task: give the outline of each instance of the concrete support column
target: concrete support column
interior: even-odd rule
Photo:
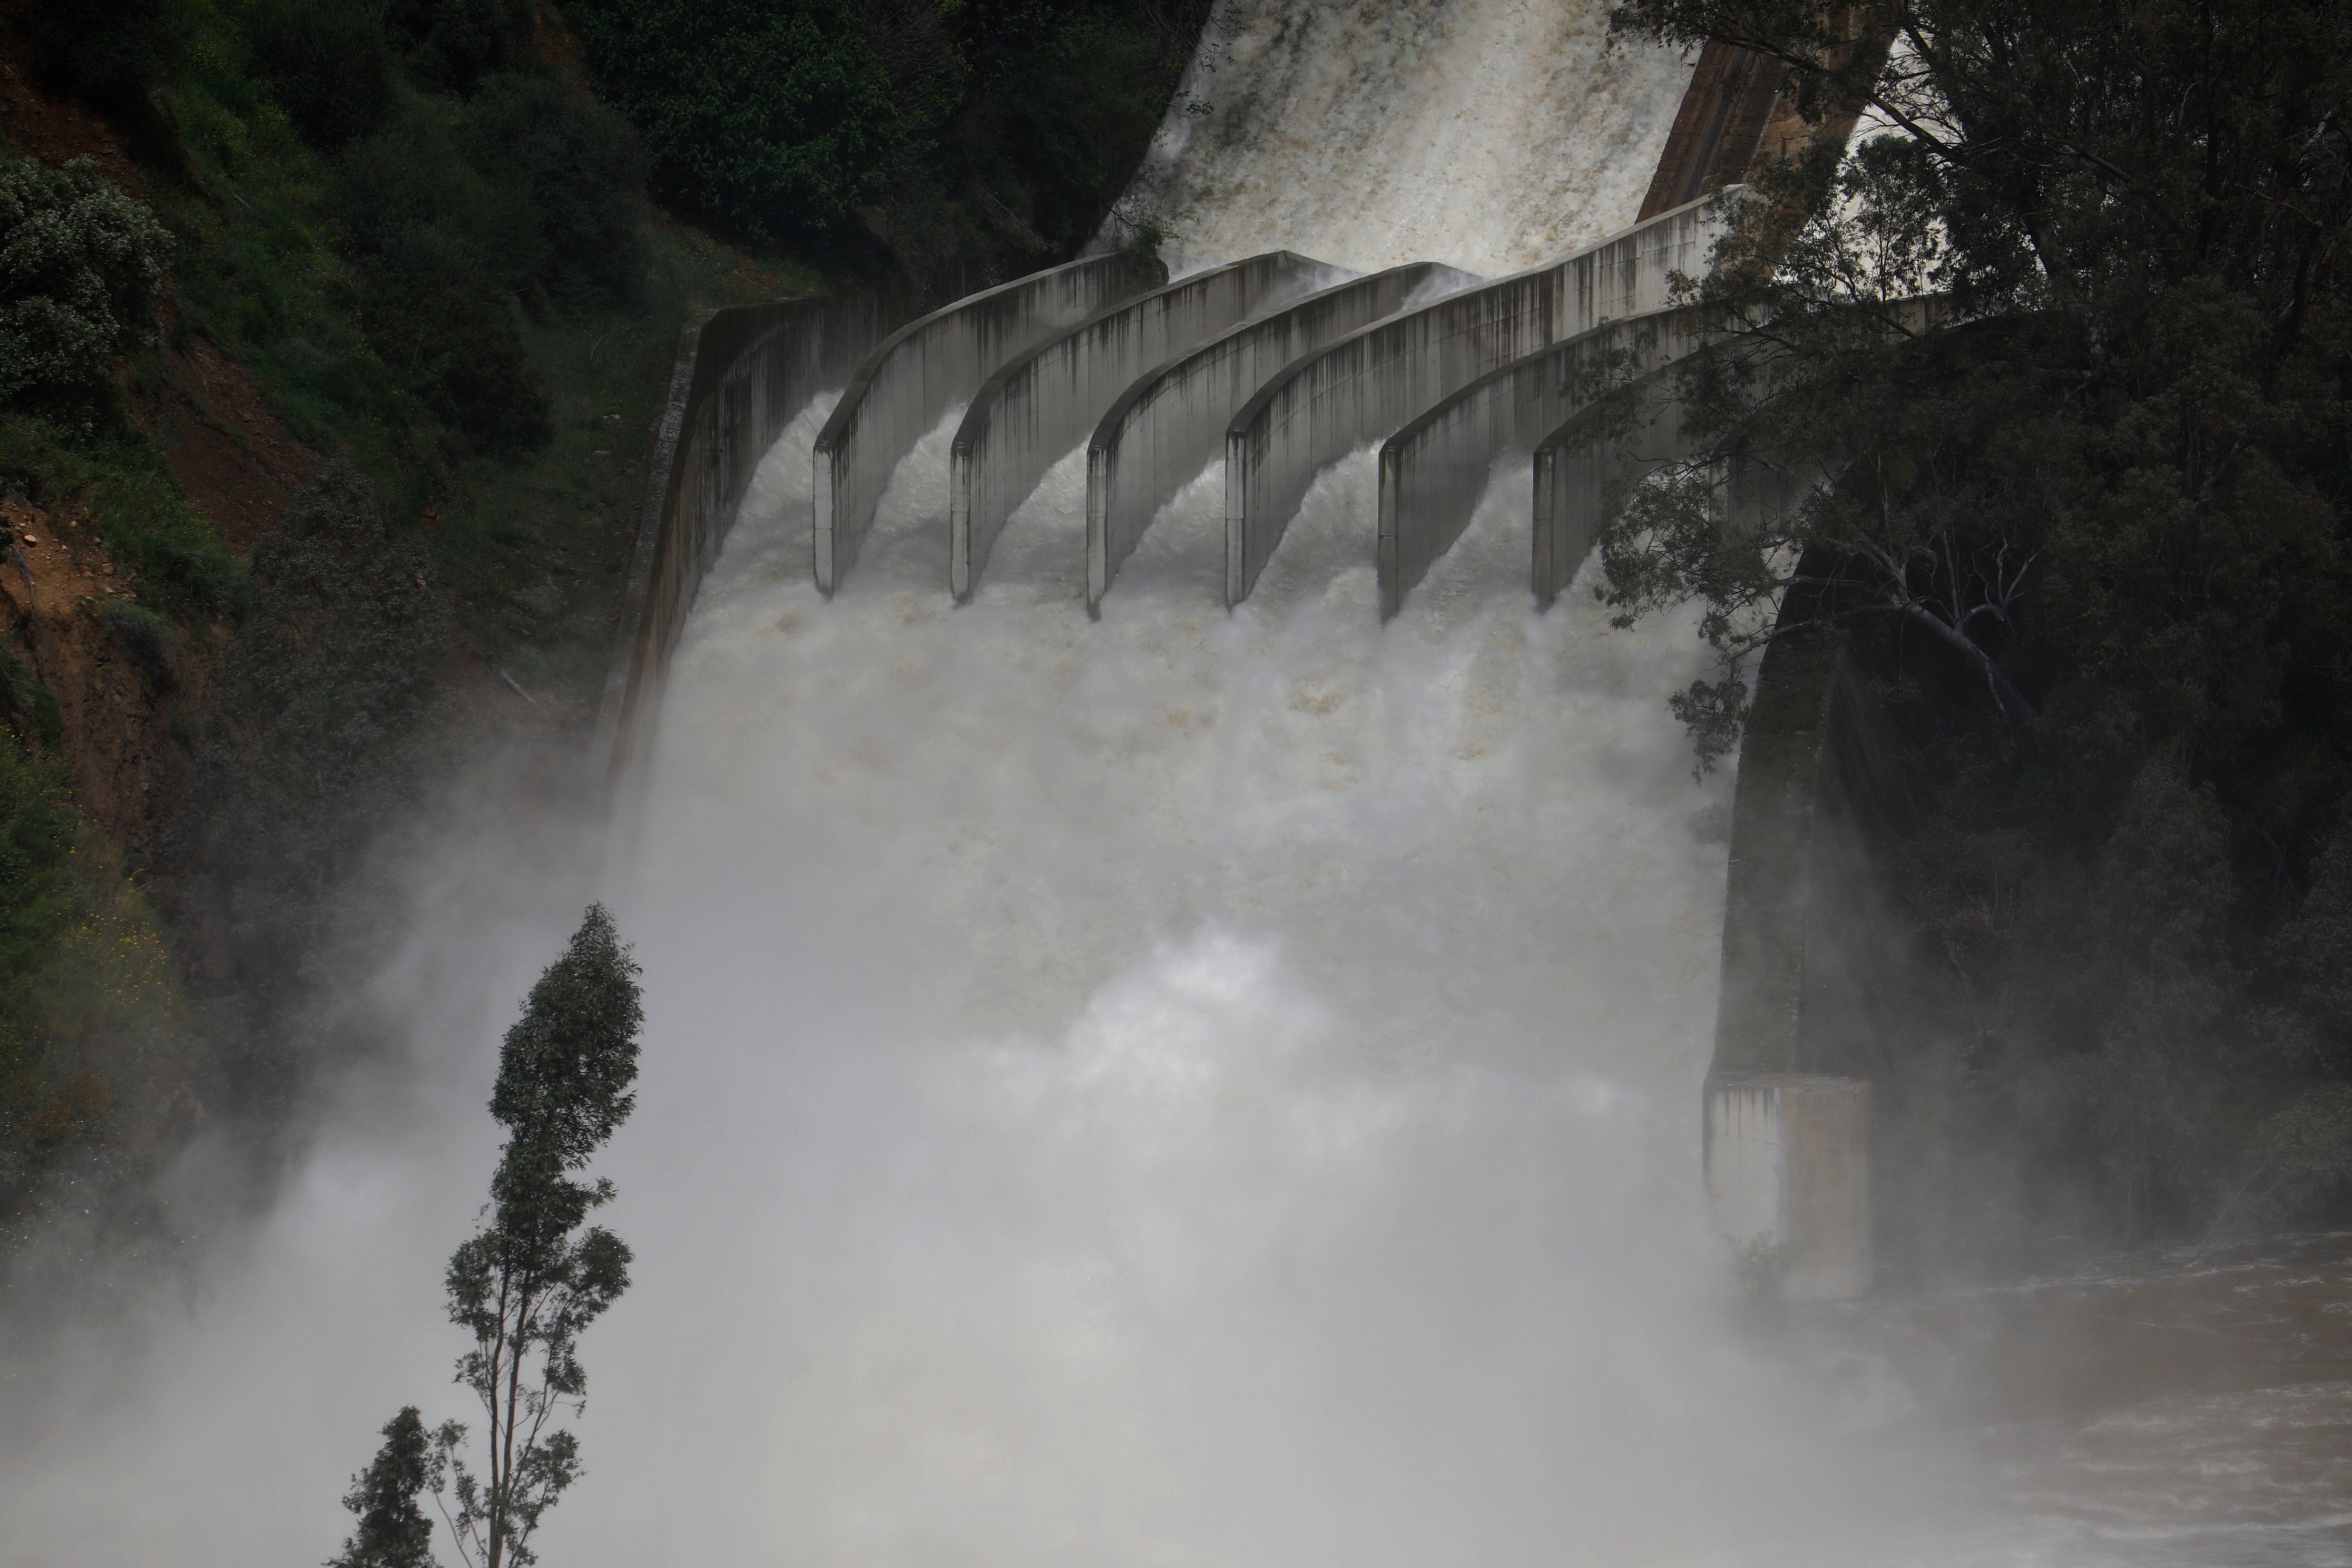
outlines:
[[[1869,1178],[1870,1084],[1863,1079],[1804,1074],[1736,1073],[1710,1076],[1705,1099],[1705,1169],[1709,1198],[1717,1226],[1738,1247],[1764,1250],[1785,1299],[1801,1301],[1843,1301],[1866,1293],[1873,1278]]]

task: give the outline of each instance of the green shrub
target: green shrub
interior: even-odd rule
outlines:
[[[111,405],[105,361],[153,338],[152,307],[163,288],[169,237],[149,210],[100,176],[90,159],[79,159],[59,171],[23,158],[0,160],[0,405],[43,408],[92,426]]]
[[[20,734],[26,734],[45,744],[54,745],[62,734],[62,713],[57,699],[26,666],[4,652],[0,652],[0,718]]]
[[[644,158],[635,136],[627,122],[562,79],[543,75],[502,75],[485,80],[466,110],[461,126],[469,163],[535,216],[540,244],[536,281],[557,298],[584,293],[619,303],[632,303],[639,294],[643,269]]]
[[[211,520],[194,508],[153,448],[135,437],[81,437],[42,420],[0,417],[0,481],[23,491],[53,512],[77,508],[88,511],[116,563],[130,569],[150,603],[184,617],[235,614],[242,601],[246,570]]]
[[[70,906],[68,885],[71,873],[68,859],[79,828],[70,808],[64,767],[53,752],[30,752],[11,737],[0,731],[0,1012],[21,1011],[26,1004],[25,985],[68,916]]]
[[[150,678],[160,682],[171,679],[173,657],[177,646],[177,636],[171,625],[155,613],[130,601],[109,601],[100,611],[101,625],[110,636],[123,647]]]
[[[446,121],[420,105],[349,149],[341,172],[340,209],[350,250],[362,268],[355,313],[377,353],[399,382],[449,429],[483,451],[508,455],[530,449],[546,440],[549,405],[520,337],[509,297],[536,296],[550,257],[530,205],[497,187],[469,163]]]
[[[339,247],[371,270],[387,273],[438,270],[478,282],[481,292],[506,294],[528,289],[548,266],[535,216],[528,204],[486,177],[467,157],[467,148],[443,106],[413,99],[379,131],[350,146],[337,173],[334,216],[341,232]]]
[[[382,125],[394,102],[392,66],[382,17],[374,7],[349,0],[271,0],[255,12],[248,26],[252,73],[309,142],[326,151],[337,150]]]
[[[245,582],[244,566],[210,519],[196,510],[150,447],[126,441],[110,448],[86,470],[91,475],[84,500],[96,515],[100,535],[121,563],[129,566],[141,581],[142,591],[162,605],[194,616],[235,614],[241,603]]]
[[[908,135],[894,100],[893,84],[847,0],[584,0],[570,11],[600,94],[639,129],[657,190],[688,212],[726,230],[752,235],[829,230],[880,191],[907,150]]]
[[[377,351],[446,426],[488,454],[509,456],[534,449],[548,439],[550,404],[503,300],[485,295],[460,274],[425,263],[383,276],[361,309],[361,320]]]
[[[412,69],[426,83],[447,91],[468,91],[484,75],[509,68],[523,59],[531,30],[531,10],[528,0],[392,0],[384,16],[392,36]]]

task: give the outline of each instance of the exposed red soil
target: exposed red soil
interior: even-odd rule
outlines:
[[[117,844],[150,855],[187,762],[187,748],[171,735],[172,711],[200,707],[225,628],[182,632],[163,669],[151,669],[102,623],[107,603],[132,598],[125,575],[112,563],[89,520],[71,513],[55,517],[19,497],[0,498],[5,541],[0,543],[0,646],[25,663],[58,700],[63,724],[60,750],[70,771],[77,801]]]
[[[70,98],[50,96],[36,80],[24,40],[13,27],[0,34],[0,131],[21,151],[52,165],[60,166],[77,157],[90,156],[109,181],[143,200],[150,195],[145,182],[117,135],[95,111]]]
[[[192,335],[183,352],[167,346],[163,350],[163,384],[131,395],[133,416],[197,508],[212,519],[234,548],[243,552],[279,525],[294,498],[325,466],[321,456],[294,437],[272,414],[250,381],[206,339]]]

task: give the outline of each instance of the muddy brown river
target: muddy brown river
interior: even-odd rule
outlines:
[[[1854,1432],[1940,1447],[1951,1482],[1946,1503],[1964,1525],[1962,1562],[2307,1566],[2352,1563],[2352,1233],[2209,1248],[2179,1247],[2095,1256],[2011,1285],[1876,1300],[1791,1328],[1798,1352],[1839,1404]]]

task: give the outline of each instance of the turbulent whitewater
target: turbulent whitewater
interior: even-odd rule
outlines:
[[[1231,617],[1217,604],[1221,541],[1213,474],[1163,518],[1098,626],[1078,594],[1078,466],[1066,461],[1011,527],[976,603],[952,609],[936,582],[947,422],[902,467],[862,571],[828,604],[805,584],[803,457],[813,415],[767,465],[674,664],[633,911],[671,1062],[649,1078],[640,1134],[663,1163],[618,1173],[642,1219],[643,1331],[690,1322],[728,1226],[757,1215],[750,1254],[773,1342],[730,1339],[743,1369],[684,1410],[653,1386],[607,1396],[672,1433],[659,1494],[693,1486],[706,1423],[740,1433],[714,1548],[755,1524],[782,1559],[821,1563],[1553,1563],[1571,1538],[1594,1554],[1720,1546],[1799,1476],[1739,1456],[1758,1437],[1702,1394],[1761,1413],[1770,1375],[1712,1331],[1719,1268],[1697,1211],[1692,1115],[1711,1031],[1727,791],[1696,784],[1663,700],[1696,662],[1689,627],[1614,634],[1595,605],[1538,618],[1523,589],[1524,521],[1502,498],[1405,619],[1381,629],[1362,544],[1371,475],[1360,458],[1318,486],[1258,595]],[[1658,1489],[1692,1463],[1716,1498],[1680,1518]],[[590,1504],[647,1552],[640,1506],[617,1489]]]
[[[1634,222],[1691,70],[1685,56],[1654,45],[1609,39],[1605,5],[1540,0],[1230,0],[1219,6],[1177,100],[1120,211],[1128,221],[1156,220],[1176,251],[1228,259],[1283,247],[1361,271],[1429,259],[1492,277],[1543,263]]]

